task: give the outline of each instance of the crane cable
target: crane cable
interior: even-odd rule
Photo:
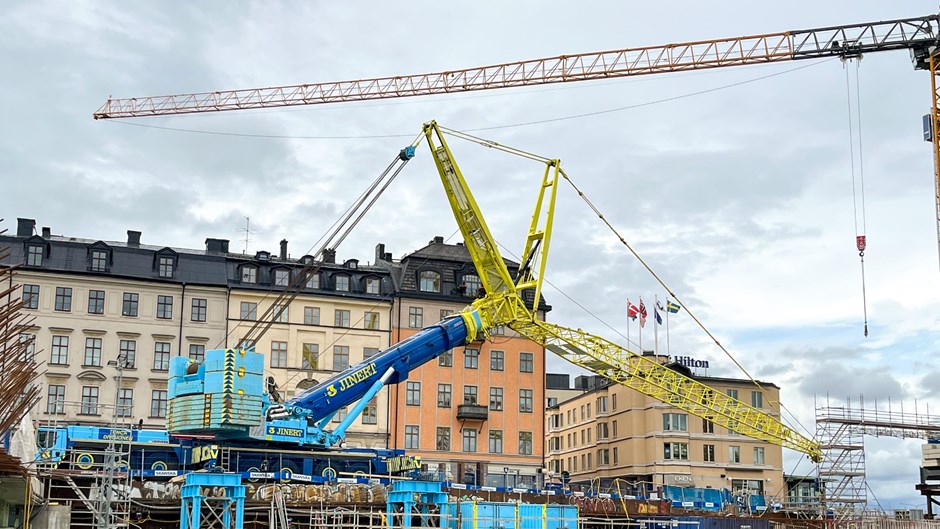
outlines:
[[[863,332],[864,336],[868,337],[867,304],[867,298],[864,263],[864,255],[867,243],[866,236],[866,227],[863,150],[862,145],[861,111],[859,77],[858,73],[861,56],[855,60],[855,98],[856,106],[855,110],[856,118],[854,125],[857,129],[858,147],[859,184],[856,188],[855,155],[855,136],[853,130],[853,119],[852,94],[849,68],[844,65],[846,76],[846,96],[848,111],[848,127],[850,150],[850,160],[852,182],[853,212],[856,240],[856,246],[860,257],[864,328]],[[859,231],[859,217],[861,217],[861,231]],[[861,204],[859,215],[859,196]]]

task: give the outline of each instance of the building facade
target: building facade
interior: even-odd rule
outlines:
[[[654,493],[664,485],[734,490],[772,496],[785,495],[781,447],[746,437],[653,399],[622,385],[605,383],[597,377],[582,377],[594,379],[594,384],[581,384],[588,390],[547,410],[547,465],[553,476],[567,475],[573,487],[613,486],[618,479],[623,491]],[[692,375],[684,366],[672,365],[677,369],[703,383],[779,418],[779,387],[762,381],[763,394],[750,381]]]
[[[428,471],[456,482],[489,486],[523,486],[537,484],[543,463],[545,350],[539,345],[516,334],[508,328],[492,329],[488,341],[454,348],[433,361],[411,372],[407,381],[389,389],[393,405],[390,417],[391,446],[421,457]],[[394,269],[397,291],[392,313],[393,343],[404,339],[471,304],[480,286],[480,281],[466,246],[445,244],[442,237],[436,237],[426,246],[394,263],[381,244],[377,249],[376,261]],[[518,264],[506,261],[513,273]]]

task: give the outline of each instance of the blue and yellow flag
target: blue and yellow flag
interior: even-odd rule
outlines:
[[[667,311],[674,314],[679,312],[680,308],[681,308],[679,304],[675,302],[667,300]]]

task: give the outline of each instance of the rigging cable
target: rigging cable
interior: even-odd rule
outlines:
[[[853,210],[856,240],[856,246],[860,257],[864,327],[863,333],[866,338],[868,334],[867,307],[867,298],[864,263],[864,255],[867,243],[866,232],[866,223],[864,191],[864,171],[861,128],[861,114],[860,91],[858,76],[860,57],[855,62],[856,69],[855,76],[855,94],[857,118],[854,122],[858,132],[859,185],[856,189],[855,154],[855,137],[853,129],[853,117],[852,98],[849,67],[845,66],[846,78],[846,97],[848,109],[848,126],[850,150],[850,162],[852,182]],[[861,199],[861,214],[859,214],[859,195]],[[861,217],[862,228],[859,232],[859,217]]]

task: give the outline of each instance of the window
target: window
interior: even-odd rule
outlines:
[[[452,367],[453,363],[453,355],[452,350],[448,350],[440,355],[438,358],[438,365],[444,367]]]
[[[490,387],[489,409],[493,411],[503,411],[503,388],[499,387]]]
[[[378,312],[365,312],[364,317],[364,329],[378,330],[380,320]]]
[[[489,430],[489,452],[499,454],[503,452],[503,432],[500,430]]]
[[[40,289],[39,285],[34,285],[24,284],[22,292],[23,308],[28,309],[38,309],[39,303],[39,297]]]
[[[65,388],[65,385],[49,385],[47,395],[47,414],[51,414],[55,415],[60,414],[64,414]]]
[[[379,353],[379,349],[377,348],[365,347],[363,349],[363,359],[365,360],[370,358],[378,354]]]
[[[257,303],[249,302],[240,302],[240,319],[245,320],[252,320],[252,321],[257,319]]]
[[[19,342],[24,345],[24,349],[20,357],[21,361],[29,363],[35,363],[35,346],[36,334],[22,333],[19,336]]]
[[[419,427],[415,425],[405,425],[405,449],[419,449]]]
[[[271,357],[270,368],[287,368],[287,341],[271,341]]]
[[[363,410],[361,416],[361,420],[362,424],[377,424],[377,399],[373,398],[367,405]]]
[[[257,283],[257,268],[252,266],[245,266],[241,268],[242,282],[244,283],[248,283],[252,284]]]
[[[733,446],[729,446],[729,463],[741,463],[740,454],[740,446],[736,446],[732,445]]]
[[[611,395],[611,407],[612,411],[616,411],[617,409],[617,396],[618,395],[615,394]]]
[[[490,369],[494,371],[504,371],[504,352],[502,351],[494,350],[490,352]]]
[[[318,370],[319,368],[318,362],[319,350],[319,345],[314,343],[303,343],[303,350],[302,369],[309,370]]]
[[[443,320],[450,316],[454,313],[454,311],[449,309],[440,309],[440,320]]]
[[[419,291],[426,292],[439,293],[441,290],[441,277],[440,273],[433,271],[422,271],[419,275]]]
[[[519,389],[519,406],[520,412],[527,412],[531,413],[533,410],[533,390],[529,389]]]
[[[479,361],[479,349],[465,348],[464,367],[470,369],[478,369]]]
[[[131,417],[133,412],[133,389],[129,388],[122,388],[118,390],[118,399],[116,409],[116,416],[121,417]]]
[[[613,450],[613,464],[616,465],[618,464],[618,449],[619,448],[615,447],[611,450]]]
[[[278,269],[274,271],[274,286],[288,286],[290,278],[289,270],[282,269]]]
[[[763,407],[763,394],[759,391],[751,391],[751,407],[759,409]]]
[[[590,443],[592,442],[592,431],[594,431],[590,428],[588,428],[587,430],[586,428],[587,438],[587,442]]]
[[[599,441],[602,440],[608,439],[609,435],[609,428],[608,423],[597,423],[597,434],[596,436]]]
[[[474,385],[465,385],[463,395],[463,404],[477,404],[478,400],[478,387]]]
[[[150,417],[157,418],[166,418],[167,400],[167,390],[153,390],[152,393]]]
[[[733,399],[737,399],[738,397],[738,390],[734,389],[731,389],[727,390],[727,395]]]
[[[587,456],[587,469],[592,469],[593,467],[592,458],[593,454],[592,453],[588,453]]]
[[[420,382],[416,382],[408,381],[406,387],[406,405],[415,406],[421,406],[421,397]]]
[[[348,292],[350,287],[350,280],[349,276],[340,275],[335,277],[335,290],[338,291]]]
[[[599,415],[608,411],[608,397],[604,396],[597,398],[596,405],[596,410]]]
[[[436,432],[436,449],[440,451],[449,451],[451,443],[451,431],[450,427],[437,427]]]
[[[350,327],[350,310],[338,310],[340,309],[336,310],[335,309],[334,324],[337,327],[343,327],[347,328]]]
[[[304,325],[320,325],[320,309],[317,307],[312,307],[308,306],[304,308]]]
[[[99,388],[92,386],[82,386],[82,393],[80,414],[87,415],[98,415],[98,406]]]
[[[753,447],[754,465],[765,465],[765,447]]]
[[[519,455],[532,455],[533,451],[533,436],[532,432],[519,432]]]
[[[703,460],[706,462],[715,462],[715,445],[709,444],[705,444],[703,447]]]
[[[83,362],[83,366],[94,366],[101,367],[102,338],[86,338],[84,359]]]
[[[465,287],[464,291],[464,295],[475,298],[481,286],[480,280],[478,276],[473,274],[465,274],[462,279],[463,279],[462,287]]]
[[[463,448],[462,446],[464,452],[476,452],[477,448],[477,430],[470,428],[465,428],[462,430],[463,442]]]
[[[122,308],[122,316],[134,317],[138,317],[139,294],[135,293],[129,293],[125,292],[123,295]]]
[[[273,320],[276,323],[289,323],[289,307],[286,305],[280,305],[276,304],[272,306]]]
[[[90,290],[88,300],[88,314],[104,314],[105,291],[101,290]]]
[[[451,384],[438,384],[437,401],[437,406],[443,408],[450,408],[452,400],[452,388]]]
[[[173,277],[174,273],[174,258],[172,257],[162,256],[164,257],[159,257],[158,264],[158,273],[159,277],[168,278]]]
[[[597,462],[598,466],[606,466],[610,464],[610,456],[609,458],[610,453],[608,449],[597,450]]]
[[[592,414],[591,413],[591,405],[589,402],[586,406],[587,412],[587,419],[591,419]]]
[[[491,330],[491,334],[497,336],[504,336],[505,334],[505,326],[503,325],[498,325],[492,329]]]
[[[56,290],[54,311],[69,312],[71,311],[72,295],[72,289],[68,287],[57,287]]]
[[[548,397],[547,402],[548,407],[552,407],[557,405],[558,403],[558,397]]]
[[[714,434],[714,422],[708,419],[703,419],[703,433],[712,434]]]
[[[191,321],[196,322],[207,322],[207,299],[199,298],[193,298],[191,308]]]
[[[419,307],[409,307],[409,328],[423,328],[423,308]]]
[[[201,344],[190,344],[189,351],[189,357],[192,361],[197,362],[203,362],[205,359],[205,345]]]
[[[737,434],[736,429],[737,425],[737,421],[735,420],[729,420],[727,427],[728,432],[731,436]]]
[[[336,423],[340,423],[347,417],[348,413],[348,406],[341,407],[337,412],[333,417],[332,422]]]
[[[333,349],[333,365],[332,367],[334,371],[341,371],[347,369],[349,366],[349,347],[347,346],[335,345]]]
[[[618,425],[616,420],[612,421],[612,435],[614,439],[616,439],[618,434]]]
[[[533,353],[521,352],[520,355],[520,372],[525,373],[532,373],[534,368]]]
[[[366,288],[365,290],[367,294],[373,294],[377,295],[380,294],[380,280],[377,278],[367,278],[365,281]]]
[[[122,369],[134,369],[136,366],[136,340],[125,340],[121,339],[119,343],[119,349],[118,362]]]
[[[687,431],[688,429],[687,424],[688,414],[668,413],[663,413],[663,431]]]
[[[103,250],[93,250],[91,254],[90,271],[103,272],[107,271],[108,252]]]
[[[170,355],[171,344],[167,342],[155,342],[153,370],[158,371],[169,371]]]
[[[157,298],[157,308],[156,317],[159,319],[172,319],[173,307],[173,298],[170,296],[159,295]]]
[[[69,338],[68,336],[54,335],[52,338],[52,343],[50,363],[52,365],[68,365],[68,356]]]
[[[306,283],[306,287],[312,289],[320,289],[320,273],[314,273],[309,276]]]
[[[29,266],[42,266],[43,259],[44,255],[44,245],[29,245],[27,249],[27,255],[26,264]]]
[[[664,443],[664,459],[669,460],[688,460],[688,443]]]

